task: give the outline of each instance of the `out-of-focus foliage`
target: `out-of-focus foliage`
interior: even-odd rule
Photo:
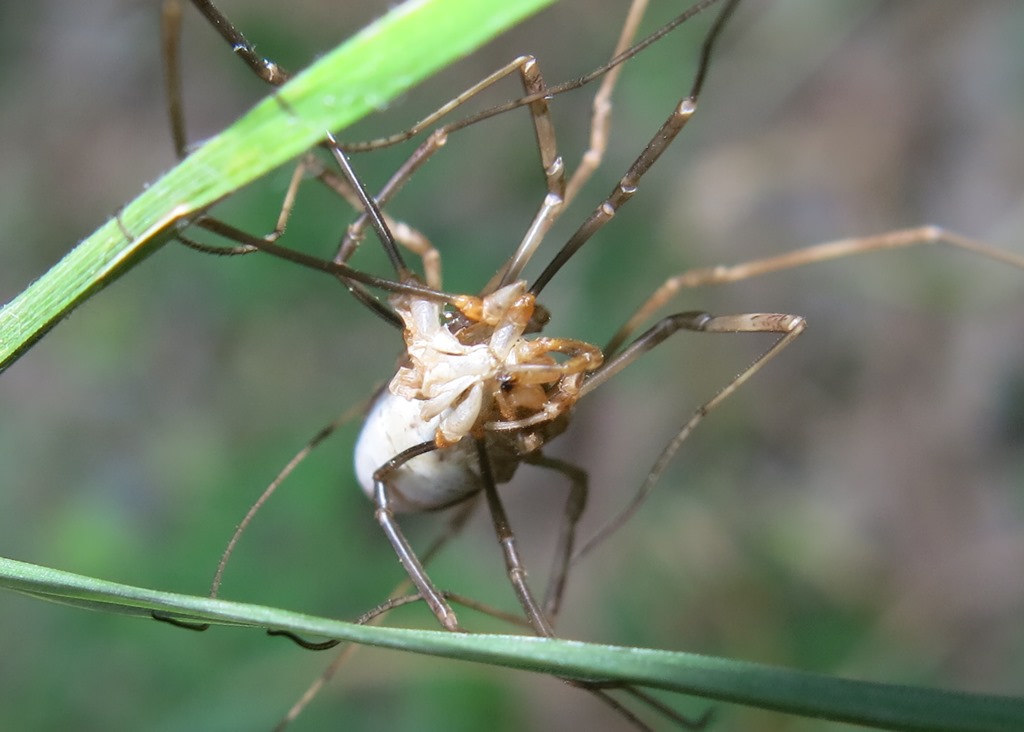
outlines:
[[[810,333],[698,430],[637,520],[577,568],[558,628],[568,637],[711,653],[867,678],[1021,695],[1024,535],[1021,450],[1024,275],[958,254],[920,251],[878,256],[687,295],[678,309],[797,312],[810,318]],[[817,241],[929,222],[1023,251],[1024,93],[1019,85],[1024,9],[1008,2],[790,2],[742,7],[713,67],[698,115],[619,217],[559,276],[546,295],[554,315],[549,332],[603,341],[669,271],[758,257]],[[218,260],[168,246],[59,327],[0,380],[0,554],[142,586],[201,593],[234,526],[279,467],[324,423],[388,378],[401,341],[328,278],[266,259]],[[173,162],[163,111],[153,9],[148,4],[39,2],[0,8],[3,109],[0,124],[0,298],[8,299]],[[202,635],[0,595],[5,651],[0,662],[0,720],[11,729],[229,729],[270,727],[328,661],[256,633],[222,629]],[[350,619],[381,599],[402,574],[350,472],[354,424],[310,459],[260,514],[226,574],[223,595]],[[404,729],[552,728],[569,720],[596,730],[622,726],[594,701],[550,679],[363,650],[295,728]],[[394,213],[426,232],[442,251],[449,290],[475,291],[513,247],[543,192],[524,113],[460,133],[396,201]],[[674,428],[765,345],[740,338],[681,336],[590,399],[551,452],[578,460],[592,475],[591,529],[627,499]],[[619,6],[566,1],[353,131],[361,139],[397,130],[516,54],[536,53],[550,82],[576,77],[604,60],[617,32]],[[552,238],[553,245],[606,193],[688,84],[705,18],[629,65],[621,83],[607,164]],[[296,69],[382,10],[309,1],[289,4],[225,2],[224,9],[269,55]],[[186,99],[193,140],[215,133],[264,93],[198,18],[188,17]],[[563,486],[557,479],[526,468],[505,494],[537,581],[542,581]],[[481,519],[436,564],[439,584],[512,608],[498,553]],[[308,251],[328,253],[350,217],[325,191],[306,187],[287,240]],[[219,208],[219,216],[254,231],[270,228],[289,170]],[[560,141],[571,165],[584,145],[589,93],[581,91],[553,102]],[[823,730],[821,723],[722,709],[722,725],[767,730]],[[356,157],[356,166],[374,188],[396,167],[401,151]],[[406,519],[417,545],[425,544],[439,518]],[[394,622],[430,626],[426,613],[412,609]],[[513,83],[494,102],[517,94]]]

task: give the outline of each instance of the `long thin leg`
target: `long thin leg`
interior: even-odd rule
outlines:
[[[643,502],[666,468],[671,459],[703,418],[721,404],[806,330],[806,320],[800,316],[785,314],[750,314],[714,316],[701,312],[687,312],[666,317],[634,341],[617,357],[611,360],[588,380],[581,389],[580,397],[598,387],[624,368],[674,334],[680,331],[711,333],[777,333],[781,336],[743,371],[718,392],[713,398],[701,405],[665,447],[640,488],[625,508],[584,543],[572,558],[573,563],[606,539],[628,521]]]
[[[564,162],[558,154],[556,138],[546,97],[540,96],[546,88],[537,61],[531,56],[524,56],[516,59],[458,96],[409,130],[412,135],[446,115],[489,87],[517,71],[525,93],[531,100],[527,105],[530,112],[542,169],[546,179],[547,193],[515,254],[482,291],[486,293],[516,278],[571,197],[567,197]],[[617,66],[605,78],[595,99],[595,112],[592,124],[591,145],[569,183],[571,195],[575,194],[598,165],[607,143],[608,119],[610,112],[609,97],[620,70]],[[446,144],[450,127],[443,126],[432,133],[414,152],[407,161],[391,178],[374,199],[382,208],[422,165]],[[365,212],[349,228],[339,247],[335,261],[347,261],[361,239],[369,215]],[[646,0],[635,0],[616,52],[629,45],[646,5]],[[359,150],[359,145],[343,145],[344,150]]]
[[[385,222],[397,242],[419,257],[422,263],[425,281],[428,287],[441,289],[442,281],[440,253],[423,233],[404,222],[393,218],[382,210]],[[327,168],[317,159],[313,158],[318,166],[312,169],[314,177],[357,209],[360,205],[358,198],[345,178],[334,171]],[[363,236],[363,228],[355,228],[358,223],[365,219],[361,218],[349,226],[333,261],[338,262],[347,262],[358,242]],[[415,154],[402,165],[393,178],[406,168],[414,164]],[[382,207],[386,205],[387,199],[378,194],[376,198],[378,205]]]
[[[533,250],[562,210],[566,191],[565,166],[557,151],[556,137],[546,97],[542,95],[546,88],[538,63],[533,56],[521,56],[468,89],[424,119],[407,132],[411,137],[513,73],[518,73],[525,93],[531,100],[527,105],[533,122],[534,134],[547,187],[547,194],[527,232],[520,250],[527,246],[527,242],[534,241],[529,251]],[[413,173],[446,144],[450,129],[445,125],[436,130],[419,146],[406,163],[392,177],[375,198],[382,207],[406,183]],[[349,229],[339,248],[335,261],[346,261],[360,240],[367,219],[364,213]],[[340,146],[347,151],[359,151],[359,144],[345,144]]]
[[[297,164],[280,210],[275,228],[267,234],[256,237],[205,214],[191,223],[237,244],[230,246],[213,245],[198,241],[180,232],[176,234],[176,239],[186,246],[201,252],[218,256],[237,256],[262,251],[280,255],[288,250],[279,248],[275,251],[271,248],[283,234],[294,206],[298,188],[309,169],[330,188],[347,199],[357,197],[345,179],[329,173],[311,156],[306,156]],[[378,210],[387,235],[385,251],[394,251],[396,241],[422,258],[428,289],[440,290],[441,282],[439,253],[422,233],[402,222],[394,220]],[[354,280],[344,271],[334,271],[336,278],[364,305],[395,327],[401,329],[401,321],[389,308],[374,297],[361,282]],[[398,261],[403,269],[404,278],[408,279],[409,273],[399,256],[392,259]],[[346,269],[347,264],[337,259],[332,263]],[[312,258],[304,257],[305,262],[312,262]]]
[[[605,200],[598,205],[591,214],[570,238],[545,269],[531,287],[531,292],[538,295],[567,261],[599,230],[615,216],[619,208],[633,196],[642,177],[664,153],[695,112],[698,98],[705,79],[714,46],[739,0],[731,0],[722,7],[702,45],[697,71],[689,94],[678,103],[654,136]]]
[[[187,155],[187,138],[182,99],[183,99],[180,71],[180,53],[181,23],[183,11],[182,0],[164,0],[162,8],[161,41],[172,138],[177,156],[181,159]],[[274,86],[279,86],[289,79],[290,74],[277,64],[259,55],[253,46],[209,0],[192,0],[193,5],[197,8],[253,72],[264,81]]]
[[[548,216],[547,210],[552,206],[559,207],[565,190],[564,166],[557,154],[554,131],[544,93],[546,88],[536,60],[530,56],[521,56],[446,103],[401,135],[404,140],[413,137],[482,92],[513,73],[519,73],[525,94],[532,99],[528,103],[549,195],[537,219]],[[183,156],[186,148],[179,67],[181,0],[165,0],[163,31],[163,43],[172,131],[179,156]],[[192,0],[194,4],[256,75],[267,83],[276,86],[285,82],[290,75],[282,67],[258,54],[253,46],[209,0]],[[369,219],[378,232],[401,280],[404,273],[400,260],[387,242],[388,237],[376,222],[373,207],[363,204],[364,212],[354,226],[352,236],[357,238]],[[443,145],[445,132],[425,142],[413,157],[420,160],[416,167]],[[330,137],[330,145],[344,170],[349,167],[344,153],[367,149],[359,144],[339,145]],[[388,183],[396,191],[412,172],[401,172]],[[346,177],[358,193],[361,186],[357,178],[346,169]],[[377,198],[381,206],[395,191],[391,191]]]
[[[505,561],[509,579],[530,625],[538,636],[549,638],[556,637],[549,618],[536,600],[527,581],[527,571],[520,558],[515,537],[495,484],[485,443],[477,439],[476,444],[481,473],[481,481],[494,527]],[[620,689],[628,692],[686,729],[700,729],[708,717],[706,713],[700,720],[694,721],[657,702],[629,685],[616,683],[605,684],[563,679],[569,685],[583,689],[611,707],[639,730],[651,730],[635,714],[608,693],[611,689]]]
[[[519,558],[514,535],[496,490],[487,455],[482,443],[478,443],[483,484],[513,585],[526,611],[527,622],[539,636],[554,637],[553,630],[526,582],[526,572]],[[710,716],[710,711],[697,720],[689,720],[633,686],[614,684],[605,685],[566,680],[571,685],[584,689],[615,710],[640,730],[650,729],[627,708],[608,694],[608,690],[621,689],[687,729],[702,729]],[[392,528],[384,528],[414,584],[421,588],[420,595],[395,597],[362,616],[358,622],[370,622],[399,605],[423,599],[430,604],[429,596],[422,591],[422,583],[409,568],[416,565],[423,579],[433,588],[422,566],[395,523]],[[573,483],[569,504],[567,523],[574,527],[585,502],[585,474],[578,469],[556,460],[545,458],[531,461],[564,472],[572,477]],[[299,712],[348,657],[348,648],[307,692],[276,729],[283,729]],[[407,460],[433,449],[433,443],[423,443],[402,453],[379,470],[375,477],[378,506],[382,503],[379,494],[384,490],[383,471],[396,469]],[[501,613],[460,596],[435,590],[442,601],[451,600],[480,610],[496,617],[505,617]],[[316,650],[333,646],[332,642],[312,644],[286,633],[276,633],[288,636],[304,647]],[[567,559],[572,546],[572,528],[563,531],[564,550]],[[424,555],[427,559],[449,535],[450,531]],[[396,538],[404,547],[395,546]],[[466,514],[461,514],[460,526]],[[516,618],[504,618],[512,622]]]
[[[230,240],[236,241],[236,245],[230,246],[213,245],[197,241],[181,234],[175,236],[183,245],[203,253],[218,256],[240,256],[260,251],[260,248],[247,241],[241,241],[231,236],[231,228],[226,225],[220,226],[218,220],[204,215],[194,220],[192,225],[201,227]],[[274,228],[268,233],[260,237],[264,242],[275,243],[284,233],[294,207],[300,185],[307,174],[315,164],[315,158],[307,154],[297,163],[282,202]]]
[[[377,200],[370,198],[352,169],[345,152],[328,133],[329,148],[344,172],[345,191],[355,197],[363,213],[351,227],[335,261],[341,263],[347,261],[346,242],[354,249],[367,222],[372,224],[394,267],[397,281],[408,281],[410,274],[395,246],[394,238],[380,208],[429,157],[444,144],[444,133],[439,131],[424,143],[392,178]],[[181,100],[179,61],[181,5],[179,0],[167,0],[164,9],[164,52],[172,130],[178,155],[184,155],[186,146]],[[261,57],[239,31],[207,0],[194,0],[195,5],[217,29],[249,66],[265,81],[274,85],[282,83],[289,76],[278,65]],[[546,99],[540,96],[529,103],[550,195],[560,196],[565,187],[563,165],[557,156],[553,131]],[[530,57],[521,57],[457,97],[427,119],[431,123],[506,76],[518,71],[526,94],[537,96],[545,87],[536,62]],[[409,227],[401,227],[402,240],[423,256],[428,283],[435,287],[440,287],[440,273],[437,254],[427,239]],[[294,175],[274,230],[262,239],[273,244],[281,235],[292,209],[296,188],[304,175],[306,163],[300,163]],[[187,245],[208,253],[223,254],[245,254],[260,248],[244,243],[240,246],[224,248],[202,244],[184,236],[180,239]],[[393,322],[358,284],[342,279],[355,296],[378,313]],[[207,217],[207,225],[217,225]]]
[[[165,84],[167,92],[168,113],[175,153],[179,160],[187,156],[187,136],[185,128],[181,77],[180,50],[181,27],[183,11],[181,0],[165,0],[162,7],[161,28],[161,39]]]
[[[455,631],[460,630],[454,611],[427,575],[425,569],[398,525],[390,505],[387,483],[390,476],[409,460],[437,449],[433,442],[425,442],[402,451],[373,473],[374,489],[375,516],[407,573],[428,606],[446,630]]]
[[[1024,256],[1009,252],[936,226],[923,226],[878,234],[873,236],[843,239],[794,250],[781,254],[730,266],[717,266],[692,269],[667,279],[641,306],[613,337],[604,351],[607,358],[613,355],[647,319],[683,289],[741,281],[780,271],[872,252],[899,249],[918,245],[943,244],[990,259],[1024,269]]]
[[[567,462],[535,453],[526,456],[525,462],[562,473],[569,481],[570,487],[553,556],[552,569],[544,596],[543,605],[544,613],[553,626],[558,614],[567,581],[570,562],[575,544],[576,528],[585,508],[588,494],[588,477],[586,472],[577,466]]]
[[[510,582],[529,622],[537,635],[545,637],[554,637],[554,632],[549,620],[534,597],[526,581],[526,571],[519,556],[516,539],[497,491],[486,447],[482,440],[477,440],[477,451],[481,472],[481,480],[497,537],[504,556]]]
[[[611,98],[613,90],[624,67],[620,64],[615,66],[605,75],[592,103],[592,112],[588,147],[566,186],[566,206],[570,203],[600,165],[606,151],[610,134],[612,105]],[[616,46],[612,54],[613,59],[626,52],[630,47],[648,6],[648,0],[633,0]]]
[[[534,98],[527,104],[533,121],[543,171],[549,192],[538,218],[547,218],[549,209],[560,207],[565,187],[564,166],[558,155],[547,100],[542,94],[545,88],[538,64],[533,57],[525,56],[516,59],[450,101],[408,131],[411,137],[509,75],[518,72],[526,95]],[[330,148],[345,172],[348,189],[353,192],[363,213],[351,226],[339,249],[335,262],[345,262],[360,239],[367,223],[373,223],[400,279],[406,274],[405,268],[390,242],[388,227],[380,225],[379,212],[364,202],[369,198],[361,190],[361,184],[349,167],[346,152],[361,149],[359,145],[339,145],[328,135]],[[165,64],[172,132],[179,157],[184,157],[187,146],[182,108],[178,52],[180,37],[180,0],[166,0],[163,29]],[[192,0],[253,70],[264,80],[275,85],[282,83],[288,76],[279,66],[259,56],[249,42],[208,1]],[[424,142],[390,180],[374,201],[382,208],[420,166],[445,144],[447,134],[443,127]],[[209,253],[228,254],[248,253],[253,250],[245,247],[222,250],[188,241],[188,245]],[[276,228],[268,240],[275,241],[283,231],[284,224],[291,207],[286,203]]]
[[[219,561],[211,586],[209,595],[212,599],[217,597],[227,564],[240,538],[259,510],[283,482],[310,453],[341,426],[365,411],[365,401],[352,406],[331,422],[319,430],[288,462],[279,472],[255,502],[251,506],[231,537]],[[151,615],[156,620],[189,630],[204,631],[210,627],[210,623],[194,623],[177,619],[166,614],[154,611]],[[292,638],[302,645],[301,639]]]
[[[382,210],[405,184],[446,142],[446,137],[441,131],[437,131],[421,144],[390,178],[381,190],[375,195],[374,202]],[[354,207],[363,212],[348,226],[332,261],[339,262],[347,262],[351,257],[364,237],[366,225],[372,221],[370,213],[357,198]],[[333,151],[336,155],[344,156],[344,152],[339,148]],[[353,188],[347,176],[344,180],[346,187]],[[425,271],[430,278],[431,274],[424,261]],[[439,272],[435,275],[439,281]]]
[[[342,279],[352,280],[389,293],[403,293],[433,301],[448,303],[459,308],[480,300],[471,296],[449,293],[424,286],[413,280],[399,282],[387,279],[362,271],[343,263],[328,261],[272,243],[212,218],[198,220],[201,226],[220,235],[238,242],[252,245],[261,251],[283,260]]]
[[[332,149],[344,169],[349,167],[342,151],[373,149],[411,138],[504,77],[518,70],[527,96],[511,106],[528,105],[531,115],[549,192],[516,253],[482,292],[517,276],[553,222],[597,166],[606,147],[610,110],[609,98],[622,62],[715,1],[710,0],[694,5],[673,22],[632,48],[628,47],[645,8],[647,0],[634,0],[612,61],[587,76],[556,88],[556,93],[579,87],[602,73],[607,75],[594,99],[590,146],[566,187],[563,162],[559,156],[547,105],[547,91],[534,58],[522,56],[448,102],[405,132],[365,143],[339,145],[330,137]],[[682,104],[610,197],[587,221],[533,287],[537,293],[562,263],[611,217],[602,215],[628,199],[636,182],[686,122],[692,111],[686,112]],[[252,45],[208,0],[192,1],[258,76],[274,86],[283,82],[289,75],[276,64],[258,55]],[[180,35],[180,0],[166,0],[164,43],[168,71],[169,103],[177,149],[184,151],[184,125],[180,111],[180,81],[177,69],[177,48]],[[387,226],[373,200],[361,193],[364,212],[345,238],[357,242],[367,219],[374,221],[380,240],[395,266],[399,281],[405,281],[405,270]],[[691,96],[694,101],[703,80],[712,43],[737,0],[731,0],[720,15],[706,41]],[[438,129],[410,159],[418,165],[440,147],[448,133],[471,123],[467,119]],[[291,205],[284,205],[277,229],[269,236],[273,242],[280,235]],[[365,291],[348,281],[349,288],[363,303],[374,307]],[[396,190],[406,181],[408,175],[400,170],[387,185]],[[345,177],[356,191],[362,186],[348,168]],[[355,245],[343,243],[336,262],[347,260],[346,248]],[[238,247],[216,253],[245,253],[251,249]],[[413,236],[414,245],[431,252],[432,248]],[[674,130],[660,146],[654,143],[674,126]],[[215,249],[188,240],[188,245],[208,251]]]
[[[311,175],[348,202],[355,210],[360,208],[359,197],[345,177],[326,167],[316,156],[309,154],[301,160],[286,194],[278,220],[273,233],[263,238],[273,241],[283,235],[287,221],[290,216],[299,182],[306,175]],[[427,286],[434,289],[441,289],[442,283],[440,253],[423,233],[404,222],[393,218],[382,211],[385,225],[396,241],[421,259]],[[378,206],[383,207],[387,201],[377,196]],[[402,165],[402,169],[410,166],[411,159]],[[347,261],[347,257],[343,259],[336,257],[334,261]],[[365,214],[358,220],[365,221]]]
[[[530,629],[529,623],[521,616],[495,608],[487,604],[457,593],[441,590],[439,594],[450,603],[457,604],[475,610],[481,613],[516,626]],[[377,620],[396,608],[423,601],[423,597],[419,593],[410,595],[393,596],[362,614],[353,622],[358,625],[366,625]],[[291,631],[276,629],[267,629],[267,635],[287,638],[305,650],[322,651],[337,647],[342,641],[334,639],[320,642],[311,642]]]
[[[299,188],[306,177],[312,176],[356,208],[361,207],[358,195],[344,177],[329,169],[315,155],[307,154],[297,163],[282,201],[274,229],[258,238],[266,243],[273,244],[283,236],[295,205]],[[428,287],[438,290],[441,286],[441,266],[439,253],[422,232],[383,213],[385,224],[397,242],[421,258]],[[251,242],[253,237],[247,234],[241,237],[234,235],[238,230],[212,217],[203,216],[192,223],[237,244],[230,246],[213,245],[195,240],[183,234],[178,234],[177,239],[188,247],[204,253],[220,256],[236,256],[257,252],[262,249]],[[369,305],[372,310],[379,310],[376,306],[368,302],[373,297],[357,283],[339,276],[339,280],[349,288],[358,299]],[[396,321],[395,326],[400,327],[400,323]]]
[[[588,149],[582,155],[559,200],[554,198],[549,190],[548,196],[517,249],[483,292],[506,285],[517,279],[560,213],[571,204],[579,191],[600,165],[607,147],[610,130],[612,109],[611,96],[622,70],[622,65],[615,65],[604,77],[600,86],[593,99]],[[629,49],[648,5],[648,0],[635,0],[631,5],[612,56],[616,58]]]
[[[444,125],[444,129],[449,133],[465,128],[520,107],[529,105],[542,98],[549,98],[581,88],[626,62],[720,0],[698,0],[668,23],[613,58],[605,64],[578,78],[547,88],[540,92],[493,106],[451,123]],[[460,105],[474,93],[471,88],[404,131],[372,140],[343,143],[342,148],[349,152],[360,152],[393,146],[414,138]],[[734,4],[740,0],[731,0]]]
[[[165,73],[168,91],[168,106],[176,151],[181,158],[186,152],[186,139],[179,68],[180,54],[181,0],[165,0],[163,12],[162,42],[165,64]],[[264,81],[274,86],[282,85],[290,75],[275,63],[260,56],[252,45],[209,0],[191,0],[196,7],[218,31],[242,60]],[[407,281],[410,275],[377,206],[368,197],[345,156],[328,132],[331,148],[348,181],[378,234],[379,239],[395,270],[397,281]],[[282,232],[291,209],[297,182],[303,175],[297,170],[280,214],[277,228],[265,239],[273,243]],[[249,252],[244,248],[219,251],[183,238],[186,244],[207,252],[223,254],[239,254]],[[367,299],[357,294],[357,298],[367,304]]]
[[[355,644],[348,644],[310,685],[274,728],[274,732],[281,732],[301,713],[323,688],[351,658],[358,650],[359,646]],[[478,503],[473,495],[457,508],[444,530],[423,554],[422,563],[426,565],[450,541],[459,534]],[[391,599],[405,597],[412,581],[407,577],[397,584],[389,595]],[[368,619],[365,614],[358,620],[374,626],[384,618],[385,613],[371,611]],[[417,593],[416,599],[423,598]]]
[[[219,561],[210,589],[210,598],[217,598],[227,564],[242,535],[258,512],[282,483],[312,452],[319,445],[342,426],[365,412],[368,400],[364,400],[345,410],[342,414],[319,430],[284,466],[249,509],[230,539]]]
[[[348,152],[361,152],[388,147],[407,141],[419,135],[484,91],[517,71],[523,76],[523,67],[529,67],[528,74],[536,73],[539,82],[539,72],[536,68],[536,61],[532,56],[524,55],[515,59],[459,94],[407,129],[395,134],[367,141],[345,142],[340,146]],[[546,104],[540,105],[534,103],[546,100],[547,88],[540,82],[524,99],[517,100],[509,105],[510,109],[525,105],[530,106],[539,113],[546,108]],[[441,128],[447,130],[460,129],[467,125],[457,122]],[[528,78],[523,78],[524,87],[531,82]],[[547,136],[544,132],[538,130],[538,136]],[[537,123],[535,116],[535,125],[550,124],[543,122]]]
[[[303,693],[273,729],[273,732],[281,732],[304,711],[321,690],[352,657],[360,649],[359,645],[350,643],[339,653],[331,663]],[[391,598],[362,615],[354,622],[358,624],[369,625],[377,624],[390,610],[404,605],[422,601],[420,594],[396,596],[393,592]],[[483,613],[517,626],[530,627],[522,617],[501,611],[455,593],[443,592],[444,597],[452,602],[475,609]],[[291,633],[274,633],[285,636],[305,647],[305,642],[301,639],[296,639]],[[407,580],[400,587],[407,585]]]
[[[280,86],[290,78],[290,73],[277,64],[261,56],[255,48],[233,24],[208,0],[191,0],[195,6],[216,29],[236,54],[260,79],[274,86]]]
[[[621,64],[610,65],[604,69],[606,75],[594,99],[589,145],[567,186],[564,163],[558,154],[555,134],[544,93],[546,89],[536,59],[523,55],[456,97],[397,137],[409,139],[510,74],[519,73],[532,119],[542,168],[547,182],[548,193],[515,254],[502,269],[500,282],[496,279],[483,289],[484,293],[516,278],[560,213],[599,165],[607,144],[611,108],[610,95],[621,70]],[[180,0],[166,0],[164,34],[170,111],[176,147],[180,155],[184,153],[185,145],[177,58],[180,33]],[[266,82],[277,86],[289,77],[280,66],[260,56],[242,34],[207,0],[192,0],[197,7],[253,71]],[[414,168],[420,165],[444,144],[448,130],[442,126],[410,158],[416,165],[400,169],[376,199],[381,207],[408,178]],[[647,5],[647,0],[634,0],[613,55],[617,59],[628,50]],[[335,260],[345,262],[360,238],[368,219],[373,220],[372,211],[367,209],[350,228]],[[387,137],[364,146],[359,143],[340,145],[346,152],[379,147]],[[383,233],[381,237],[401,279],[402,270]]]
[[[324,271],[340,280],[352,293],[361,302],[370,310],[397,329],[403,328],[401,320],[392,310],[378,300],[358,283],[379,286],[387,291],[395,291],[410,286],[410,283],[396,283],[378,278],[373,278],[376,282],[369,282],[363,274],[343,263],[327,262],[275,244],[266,237],[256,237],[214,218],[205,216],[194,222],[199,227],[212,232],[224,238],[238,242],[241,247],[249,247],[307,267]],[[176,235],[178,240],[190,247],[206,251],[206,247],[182,233]]]

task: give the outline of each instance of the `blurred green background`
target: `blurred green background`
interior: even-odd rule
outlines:
[[[722,312],[775,311],[806,315],[810,332],[700,427],[638,517],[575,570],[558,630],[569,638],[709,653],[855,677],[1020,695],[1024,673],[1024,272],[938,249],[877,255],[685,295],[674,307]],[[699,113],[623,212],[558,277],[545,294],[553,333],[603,342],[669,272],[763,256],[830,239],[932,222],[1024,253],[1024,6],[1016,2],[755,0],[741,7],[713,65]],[[329,278],[262,257],[217,260],[169,244],[58,327],[0,379],[0,555],[128,583],[202,595],[234,525],[280,467],[322,425],[391,376],[400,337],[359,307]],[[174,162],[163,106],[156,1],[0,3],[0,296],[6,302]],[[221,629],[202,634],[0,594],[0,725],[6,729],[270,729],[329,660],[251,631]],[[382,599],[402,574],[350,472],[354,423],[309,459],[258,516],[227,570],[222,596],[342,618],[352,618]],[[362,649],[293,729],[624,729],[625,725],[586,695],[545,677]],[[572,429],[549,448],[588,469],[593,484],[584,537],[630,497],[673,430],[768,344],[763,338],[681,335],[580,405]],[[477,290],[515,245],[544,191],[524,112],[459,133],[402,194],[391,211],[428,235],[441,250],[448,290]],[[549,83],[572,78],[603,62],[614,42],[625,3],[564,1],[341,137],[366,139],[398,130],[519,53],[537,54]],[[538,258],[541,263],[613,184],[689,84],[704,17],[628,65],[619,88],[608,160]],[[385,10],[385,3],[223,1],[223,8],[268,55],[297,69]],[[266,92],[188,8],[186,106],[193,141],[216,133]],[[564,488],[559,478],[525,467],[504,492],[535,582],[542,583]],[[488,524],[482,514],[434,567],[437,583],[504,607],[515,607]],[[309,184],[285,243],[327,254],[352,214]],[[219,207],[218,216],[254,232],[271,228],[290,170],[283,170]],[[590,93],[583,90],[553,102],[561,147],[571,166],[584,148]],[[717,729],[818,730],[844,727],[724,706]],[[374,189],[402,159],[402,150],[358,157],[354,163]],[[402,521],[420,547],[444,520],[430,515]],[[646,27],[654,29],[679,7],[656,0]],[[393,621],[430,628],[432,619],[415,607]],[[384,272],[368,247],[359,264]],[[517,95],[511,82],[488,101]]]

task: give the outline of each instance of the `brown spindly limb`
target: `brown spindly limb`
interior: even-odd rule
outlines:
[[[437,449],[433,442],[425,442],[404,450],[378,469],[374,474],[374,489],[375,516],[404,568],[425,602],[446,630],[460,631],[455,613],[428,576],[422,564],[396,522],[391,506],[387,483],[392,474],[405,463],[419,456]]]
[[[347,644],[324,670],[309,686],[274,728],[274,732],[281,732],[302,712],[321,690],[353,656],[360,647],[356,644]],[[443,531],[422,554],[422,561],[424,565],[428,563],[455,537],[459,534],[475,508],[477,503],[475,496],[471,497],[455,508]],[[405,595],[412,582],[406,577],[390,592],[390,598],[397,599],[410,596],[418,601],[423,600],[420,595]],[[358,623],[373,625],[378,623],[385,617],[386,612],[379,612],[379,606],[359,618]],[[520,623],[526,622],[521,618],[517,618]]]
[[[699,287],[737,282],[762,276],[771,273],[873,252],[894,250],[920,245],[944,245],[1019,268],[1024,269],[1024,256],[995,247],[934,225],[888,232],[872,236],[841,239],[790,251],[782,254],[729,266],[722,265],[692,269],[667,279],[637,310],[612,338],[604,350],[609,357],[618,351],[637,329],[682,290]]]
[[[259,511],[276,491],[287,477],[311,454],[313,450],[342,426],[366,410],[366,400],[352,406],[331,422],[320,429],[283,467],[249,509],[235,530],[220,558],[209,592],[211,598],[217,597],[227,565],[241,537]]]
[[[673,456],[701,421],[803,333],[807,322],[800,316],[785,314],[766,313],[716,316],[701,312],[689,312],[667,317],[640,336],[618,356],[586,382],[581,390],[581,396],[599,386],[612,376],[674,334],[680,331],[711,333],[776,333],[781,336],[744,370],[717,393],[713,398],[701,405],[665,447],[640,488],[625,508],[601,528],[578,549],[572,560],[577,561],[619,529],[633,516],[658,481]]]
[[[515,536],[496,487],[486,446],[482,440],[476,440],[477,455],[480,462],[481,480],[496,536],[505,560],[508,577],[523,610],[536,635],[549,638],[555,637],[550,618],[537,602],[527,581],[527,572],[519,553]],[[633,689],[631,685],[614,682],[593,682],[562,678],[565,683],[586,691],[613,709],[639,730],[651,729],[628,708],[608,693],[612,690],[621,690],[629,692],[642,701],[647,702],[650,696]],[[700,728],[701,722],[695,722],[657,702],[653,708],[657,711],[669,710],[669,718],[688,729]]]
[[[667,118],[605,200],[599,204],[570,238],[531,286],[531,292],[538,295],[554,276],[589,239],[615,216],[621,206],[634,195],[643,176],[665,152],[696,111],[697,101],[705,80],[714,46],[739,0],[729,0],[721,9],[703,43],[697,70],[689,94],[679,101]]]
[[[552,567],[544,595],[543,610],[553,626],[557,618],[567,582],[575,541],[577,525],[585,509],[589,490],[587,473],[577,466],[562,460],[548,457],[539,453],[532,453],[525,458],[525,462],[561,473],[569,482],[569,489],[553,554]]]

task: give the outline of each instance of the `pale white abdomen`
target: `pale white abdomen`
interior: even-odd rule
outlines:
[[[388,482],[392,510],[399,512],[434,510],[453,505],[481,488],[475,445],[471,438],[466,438],[457,444],[414,457],[395,471]],[[373,473],[399,453],[420,443],[434,441],[441,415],[427,421],[422,418],[423,401],[406,399],[385,389],[378,395],[367,416],[355,447],[355,468],[358,481],[372,501],[374,494]]]

